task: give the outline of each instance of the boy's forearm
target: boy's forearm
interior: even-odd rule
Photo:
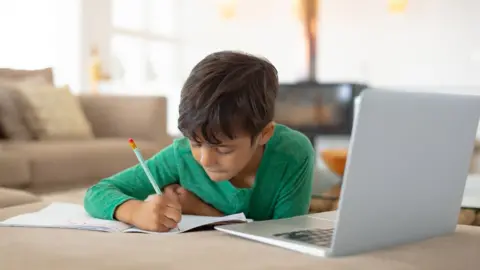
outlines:
[[[219,217],[224,216],[224,214],[218,210],[211,206],[205,203],[202,203],[199,207],[199,213],[196,215],[209,216],[214,216]]]
[[[95,218],[111,220],[115,220],[116,211],[119,206],[125,202],[134,199],[121,191],[108,180],[104,180],[96,184],[88,189],[85,195],[84,200],[84,208],[88,214]]]
[[[114,213],[114,218],[119,221],[129,224],[133,224],[133,215],[136,210],[141,204],[143,202],[136,200],[128,200],[121,204],[117,207]]]

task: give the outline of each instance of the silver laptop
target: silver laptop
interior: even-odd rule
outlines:
[[[314,214],[285,219],[253,222],[245,224],[225,225],[215,227],[219,231],[245,238],[313,255],[329,257],[352,255],[427,239],[432,237],[449,234],[455,231],[463,193],[473,150],[480,113],[480,97],[448,94],[391,91],[383,90],[366,90],[361,97],[361,105],[354,123],[346,168],[338,211]]]

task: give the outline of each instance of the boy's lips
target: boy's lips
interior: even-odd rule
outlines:
[[[220,170],[216,170],[204,169],[208,172],[213,173],[222,173],[224,172]]]

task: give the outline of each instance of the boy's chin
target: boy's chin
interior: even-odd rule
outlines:
[[[207,174],[212,181],[217,182],[225,181],[229,179],[230,177],[231,176],[227,173],[221,172],[208,172],[207,170]]]

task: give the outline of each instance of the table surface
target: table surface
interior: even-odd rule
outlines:
[[[143,269],[187,269],[198,270],[227,269],[231,270],[260,269],[327,269],[331,270],[372,269],[406,269],[410,270],[423,269],[477,269],[480,262],[480,227],[459,225],[455,234],[435,238],[417,243],[405,245],[359,255],[339,258],[320,258],[232,236],[215,231],[195,232],[169,236],[138,234],[92,232],[75,230],[22,228],[0,228],[0,270],[24,269],[47,270],[58,269],[100,269],[104,270]],[[35,211],[45,206],[45,204],[36,204],[32,206],[17,207],[0,211],[0,220],[28,211]]]

